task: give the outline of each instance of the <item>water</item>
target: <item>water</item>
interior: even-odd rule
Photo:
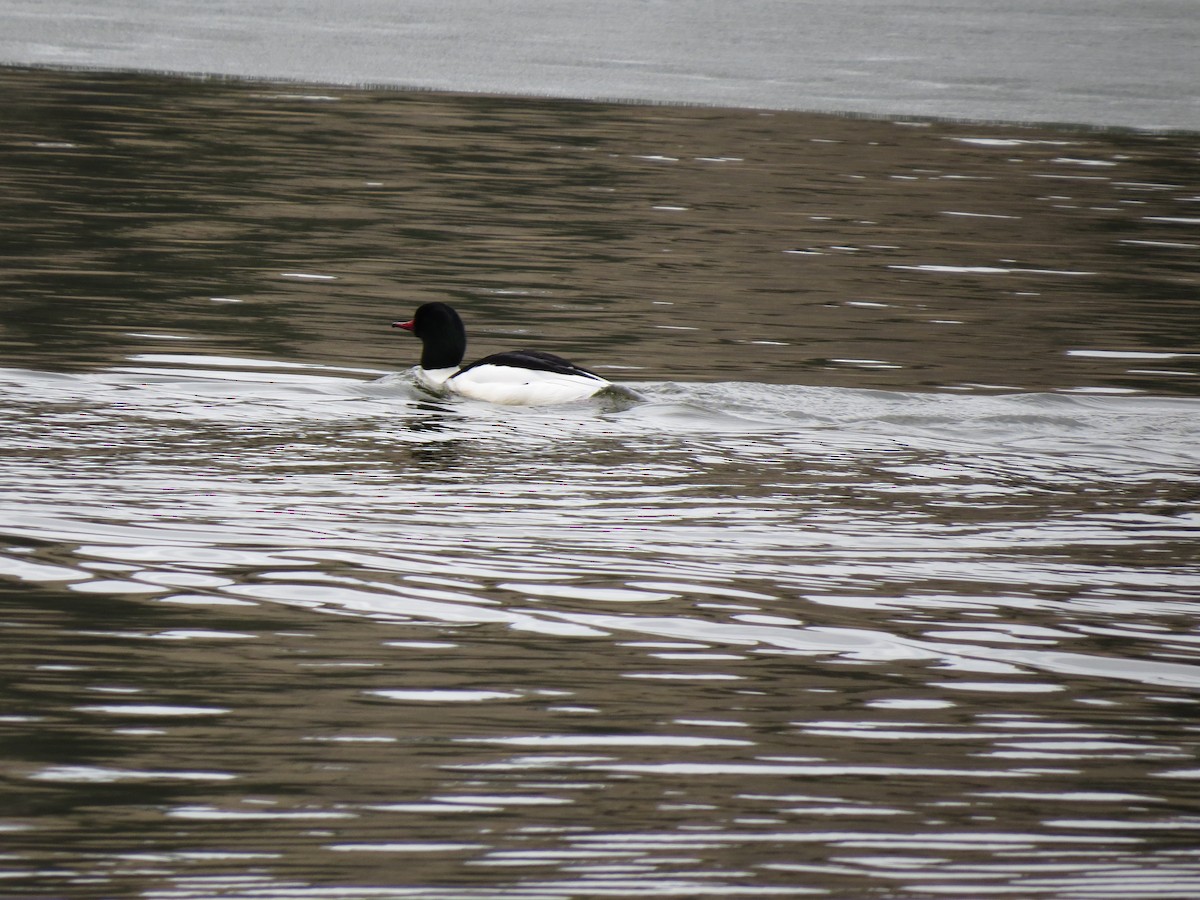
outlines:
[[[3,889],[4,896],[196,898],[973,897],[1193,897],[1200,891],[1197,567],[1197,143],[1194,137],[370,92],[6,70],[3,133],[2,462]],[[547,409],[503,409],[424,396],[405,374],[418,345],[387,325],[432,298],[455,302],[467,317],[475,354],[526,344],[564,353],[645,396]]]

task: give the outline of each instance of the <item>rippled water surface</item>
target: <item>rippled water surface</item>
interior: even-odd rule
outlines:
[[[0,372],[0,674],[5,702],[0,713],[0,895],[86,898],[572,898],[633,896],[1182,898],[1200,895],[1200,664],[1198,530],[1200,191],[1197,136],[1132,134],[200,82],[128,76],[0,70],[0,236],[4,367]],[[502,408],[425,396],[407,376],[418,346],[388,323],[430,299],[453,301],[467,317],[475,354],[522,345],[564,352],[643,396],[541,409]]]

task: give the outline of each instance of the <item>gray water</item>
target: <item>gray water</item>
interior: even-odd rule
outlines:
[[[0,72],[0,246],[3,250],[0,495],[4,708],[0,716],[0,895],[84,898],[573,898],[626,896],[1176,898],[1200,894],[1200,699],[1197,296],[1200,206],[1196,137],[275,86],[11,69]],[[540,409],[498,408],[425,396],[407,374],[419,348],[388,324],[434,298],[458,305],[472,333],[472,355],[522,345],[562,352],[643,396]]]
[[[950,118],[1199,130],[1200,26],[1195,0],[1004,0],[949,0],[881,3],[877,0],[606,0],[601,4],[529,0],[306,0],[266,3],[183,3],[178,0],[123,0],[98,7],[94,0],[0,0],[0,61],[7,64],[223,75],[248,78],[621,101],[663,101],[750,108],[916,115]]]

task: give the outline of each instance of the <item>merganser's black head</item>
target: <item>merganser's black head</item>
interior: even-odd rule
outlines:
[[[457,312],[445,303],[435,302],[424,304],[417,309],[412,320],[405,322],[395,322],[392,327],[410,331],[423,342],[423,350],[420,362],[421,369],[432,370],[446,368],[460,365],[465,354],[467,342],[465,328]]]

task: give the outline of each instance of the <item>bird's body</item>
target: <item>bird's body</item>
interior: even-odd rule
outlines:
[[[415,380],[423,387],[434,392],[457,394],[467,398],[505,405],[545,405],[570,402],[588,398],[612,386],[606,379],[553,354],[535,350],[520,350],[489,355],[465,367],[461,366],[466,347],[466,332],[461,320],[454,308],[442,303],[429,303],[419,307],[411,321],[394,323],[393,327],[410,331],[423,341],[421,361],[414,371]]]

